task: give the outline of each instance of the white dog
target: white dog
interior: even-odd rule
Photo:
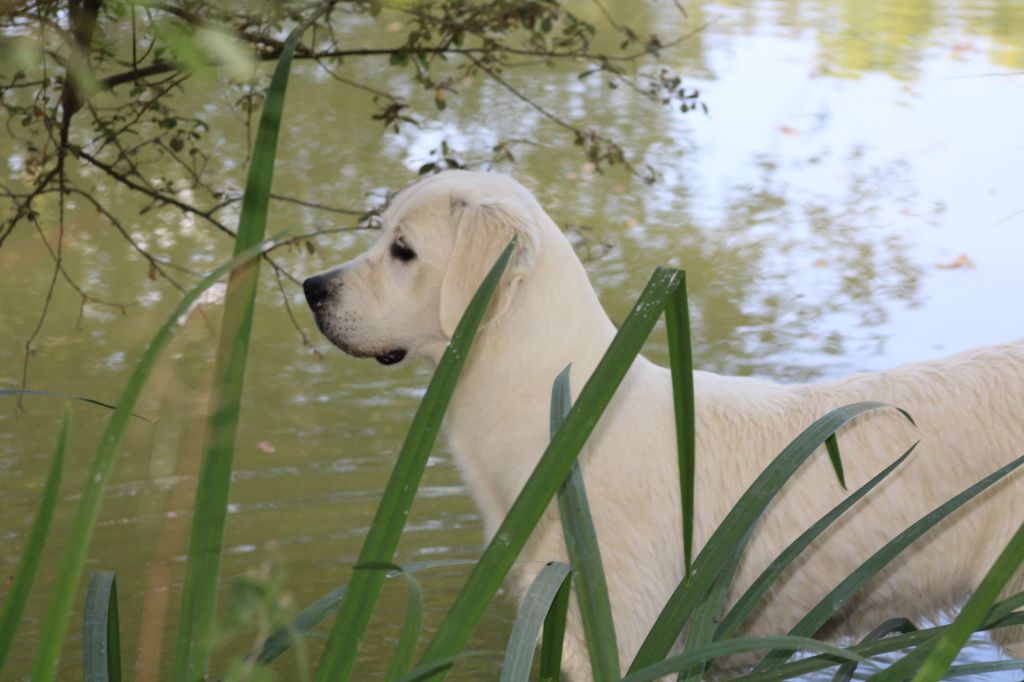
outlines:
[[[575,398],[616,333],[569,242],[526,189],[509,177],[452,170],[423,180],[400,193],[384,214],[381,238],[366,254],[304,282],[306,296],[322,332],[344,352],[390,364],[418,355],[437,363],[477,286],[510,239],[517,237],[515,251],[468,358],[447,414],[446,430],[455,458],[481,511],[488,537],[494,534],[548,443],[549,400],[553,380],[569,363]],[[898,532],[953,495],[1024,452],[1024,343],[1017,342],[878,373],[811,385],[783,385],[761,380],[695,372],[697,453],[695,543],[699,548],[753,479],[805,426],[835,407],[863,400],[884,401],[907,409],[918,423],[916,429],[894,410],[877,410],[857,418],[838,433],[850,491],[861,485],[918,440],[922,442],[910,459],[818,540],[777,585],[744,628],[745,633],[784,633],[846,575]],[[682,574],[681,521],[670,372],[638,356],[580,457],[604,562],[623,668],[627,667]],[[819,634],[833,638],[866,630],[896,615],[926,621],[955,608],[969,595],[1024,518],[1024,488],[1013,474],[929,533],[844,607],[843,616]],[[824,456],[817,452],[782,491],[759,526],[737,574],[737,590],[745,589],[777,553],[845,496]],[[522,560],[566,559],[561,528],[550,508],[521,555]],[[589,664],[578,614],[572,609],[563,663],[573,680],[589,679]],[[995,639],[1018,656],[1024,655],[1024,631],[997,629]],[[530,576],[519,575],[516,586],[521,595]],[[1006,590],[1020,591],[1024,580],[1016,577]]]

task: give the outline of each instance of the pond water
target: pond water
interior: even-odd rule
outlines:
[[[517,164],[498,168],[515,174],[570,233],[613,320],[622,320],[655,265],[671,264],[688,270],[697,366],[707,370],[799,381],[891,366],[1023,336],[1024,194],[1019,190],[1024,149],[1024,4],[1010,0],[903,0],[894,4],[852,0],[773,0],[688,4],[686,18],[669,2],[638,6],[624,1],[606,3],[642,34],[693,35],[662,55],[708,104],[708,114],[661,109],[568,71],[529,70],[507,74],[516,86],[567,116],[608,130],[632,154],[660,171],[660,182],[648,187],[617,170],[597,174],[563,133],[493,83],[472,82],[440,118],[387,135],[369,121],[370,102],[308,65],[299,65],[290,86],[275,191],[307,201],[361,210],[410,180],[442,140],[477,159],[499,138],[533,138],[538,144],[516,147]],[[241,422],[223,570],[226,581],[254,570],[281,576],[294,604],[304,606],[347,579],[387,475],[430,372],[421,365],[390,369],[342,356],[317,336],[298,287],[285,279],[283,289],[301,328],[321,355],[303,344],[270,269],[264,269]],[[87,570],[117,570],[125,662],[133,679],[156,680],[169,670],[213,339],[209,324],[220,314],[214,303],[191,315],[147,389],[135,423],[123,448],[89,555]],[[126,310],[89,304],[59,281],[28,368],[28,387],[71,392],[113,402],[145,344],[178,299],[178,291],[158,277],[102,216],[78,199],[68,205],[64,248],[68,271],[90,294],[127,305]],[[32,398],[19,413],[10,401],[0,414],[0,576],[12,575],[27,533],[55,441],[60,401]],[[475,558],[481,544],[481,522],[443,444],[438,445],[395,561]],[[36,231],[23,225],[0,250],[0,387],[20,385],[26,341],[36,326],[52,273],[51,257]],[[209,226],[162,207],[141,214],[138,199],[94,176],[96,193],[149,249],[195,271],[205,271],[229,253],[231,243]],[[82,479],[109,413],[77,404],[61,508],[13,662],[12,679],[27,679],[35,636]],[[242,120],[208,82],[195,81],[180,101],[210,123],[217,186],[238,189],[247,147]],[[364,646],[358,679],[376,679],[384,669],[405,609],[405,586],[392,580]],[[277,252],[280,264],[300,277],[351,257],[376,238],[370,231],[351,230],[319,235],[314,248]],[[282,201],[274,205],[269,231],[298,223],[304,231],[351,227],[355,218]],[[469,569],[453,567],[421,573],[428,626],[440,618]],[[511,603],[497,602],[469,646],[484,651],[501,649],[513,614]],[[364,80],[412,90],[405,75],[378,60],[345,66]],[[396,20],[342,27],[356,44],[395,42]],[[6,184],[24,183],[21,150],[0,138]],[[497,668],[484,656],[459,665],[451,679],[494,679]],[[60,680],[79,677],[77,624],[67,640]],[[226,639],[224,651],[242,652],[254,638],[251,634]],[[646,349],[652,358],[664,361],[666,344],[660,331]],[[41,203],[49,237],[55,237],[56,205]],[[283,679],[299,679],[290,654],[278,668]]]

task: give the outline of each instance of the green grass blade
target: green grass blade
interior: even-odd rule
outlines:
[[[904,682],[909,680],[915,673],[934,648],[936,638],[919,644],[916,648],[905,655],[868,679],[874,682],[883,682],[887,680],[891,682]]]
[[[658,268],[567,416],[561,428],[549,444],[535,469],[449,611],[423,656],[424,663],[451,656],[463,646],[525,544],[527,539],[568,473],[571,466],[645,341],[671,293],[678,287],[681,273],[676,270]]]
[[[397,682],[421,682],[444,673],[460,660],[477,657],[494,659],[502,654],[497,651],[466,651],[457,655],[435,660],[419,666],[400,678]]]
[[[501,672],[500,682],[527,682],[531,671],[534,654],[541,631],[556,603],[559,595],[572,579],[569,565],[559,562],[551,562],[542,568],[525,594],[519,609],[508,641]]]
[[[570,600],[571,580],[565,580],[561,585],[548,612],[543,625],[543,632],[540,650],[538,678],[540,682],[559,682],[561,675],[561,662],[568,611]]]
[[[887,621],[875,628],[864,637],[861,642],[869,642],[878,640],[886,637],[894,633],[904,633],[916,631],[917,627],[908,619],[904,618],[895,618]],[[857,670],[858,662],[850,662],[842,665],[833,677],[832,682],[849,682]]]
[[[714,641],[714,634],[717,621],[727,601],[731,580],[737,568],[740,554],[735,553],[720,577],[711,587],[704,598],[694,610],[686,640],[685,653],[700,649]],[[714,661],[708,661],[680,673],[680,682],[698,682],[704,678],[705,669]]]
[[[305,635],[329,616],[337,611],[342,597],[347,589],[346,584],[329,592],[301,611],[287,627],[277,630],[261,643],[258,648],[246,658],[264,665],[269,664],[290,648],[295,641]],[[463,566],[476,564],[474,560],[432,560],[401,565],[401,574],[408,574],[429,569],[456,566]],[[399,575],[396,573],[386,576]]]
[[[768,636],[766,637],[743,637],[712,643],[690,652],[675,656],[635,671],[623,678],[621,682],[648,682],[671,673],[699,666],[720,657],[781,647],[795,647],[803,650],[825,652],[841,661],[850,660],[870,664],[869,660],[849,650],[834,646],[812,638],[787,636]]]
[[[116,580],[115,572],[95,572],[91,578],[86,597],[83,625],[83,682],[120,682],[121,678],[119,625]]]
[[[1024,604],[1024,592],[1018,592],[1006,598],[994,605],[986,617],[982,627],[990,627],[1004,617],[1008,616],[1016,609]]]
[[[982,675],[991,672],[996,672],[1010,670],[1024,670],[1024,659],[1014,659],[1010,660],[996,661],[967,664],[949,667],[943,679],[953,679],[964,676],[973,675]]]
[[[421,682],[443,673],[450,669],[462,656],[450,656],[442,659],[438,659],[426,664],[422,664],[401,678],[398,682]]]
[[[695,399],[693,381],[693,366],[689,314],[684,271],[678,288],[673,294],[665,309],[667,333],[673,390],[682,512],[682,523],[685,577],[688,581],[691,572],[695,497]]]
[[[591,662],[593,679],[597,682],[616,681],[620,676],[617,642],[604,570],[579,462],[575,459],[558,493],[558,504],[568,556],[574,575],[574,585]],[[570,367],[566,368],[555,380],[552,389],[550,428],[552,437],[556,434],[571,408],[571,395],[569,381]]]
[[[61,398],[65,400],[75,400],[106,408],[111,410],[116,409],[116,406],[99,400],[79,395],[64,392],[34,389],[0,389],[0,396],[20,396],[25,395],[29,396],[52,397]],[[152,421],[138,415],[134,415],[138,418],[148,422]]]
[[[429,453],[436,439],[445,412],[478,326],[512,252],[514,242],[507,246],[477,291],[462,318],[437,368],[414,418],[388,482],[360,554],[359,563],[390,561],[394,553],[424,470]],[[349,679],[359,646],[380,593],[384,576],[378,572],[355,572],[343,598],[323,656],[317,671],[316,682],[335,682]]]
[[[913,678],[914,682],[932,682],[941,679],[943,675],[967,640],[981,625],[993,602],[1024,560],[1024,525],[1021,525],[965,605],[958,616],[936,642],[934,648]]]
[[[208,663],[216,608],[224,530],[242,391],[253,318],[260,261],[252,260],[233,271],[228,282],[222,326],[214,372],[210,418],[204,455],[199,473],[174,662],[174,680],[189,682],[204,678]],[[292,57],[298,35],[294,31],[289,37],[276,66],[265,100],[250,164],[235,243],[235,255],[263,239],[265,231],[278,138]]]
[[[341,599],[347,589],[347,584],[328,593],[299,613],[293,620],[289,627],[278,630],[265,640],[256,653],[251,657],[261,664],[268,664],[276,659],[289,648],[297,637],[302,637],[330,615],[336,612]]]
[[[669,599],[641,647],[630,668],[630,672],[652,665],[666,656],[682,629],[715,581],[720,580],[738,551],[742,552],[757,522],[775,495],[805,460],[833,433],[852,418],[867,411],[891,406],[877,402],[862,402],[838,408],[818,419],[793,440],[765,469],[749,487],[712,535],[696,559],[690,581],[683,580]]]
[[[393,682],[409,671],[422,630],[423,616],[422,591],[418,583],[413,576],[402,571],[400,567],[396,567],[406,579],[409,596],[406,616],[398,642],[392,654],[391,660],[385,678],[389,682]]]
[[[826,439],[825,443],[830,461],[835,471],[841,487],[845,490],[847,489],[837,438],[835,432]]]
[[[40,502],[10,589],[6,597],[0,619],[0,673],[2,673],[6,659],[10,651],[33,584],[39,569],[42,553],[49,531],[59,496],[64,463],[67,451],[70,416],[70,407],[65,404],[55,452],[52,459]]]
[[[893,636],[880,640],[866,642],[848,647],[848,651],[866,657],[870,657],[920,646],[932,641],[947,629],[949,625],[942,625]],[[777,682],[797,677],[835,666],[842,661],[826,655],[809,657],[790,662],[767,671],[752,673],[736,678],[732,682]],[[990,628],[1009,627],[1024,624],[1024,612],[1007,616]]]
[[[103,493],[137,400],[157,360],[179,326],[178,322],[202,293],[240,264],[258,256],[276,243],[279,236],[254,245],[217,268],[188,291],[150,342],[132,373],[105,430],[87,476],[63,553],[51,599],[41,630],[43,634],[37,650],[32,676],[33,682],[47,682],[54,678],[89,544],[99,511]]]
[[[899,534],[863,563],[805,615],[798,624],[791,629],[789,634],[797,636],[810,636],[815,632],[865,584],[902,552],[910,544],[953,512],[1024,463],[1024,455],[976,483],[927,514]],[[754,670],[763,670],[779,665],[789,657],[789,651],[773,651]]]
[[[947,624],[930,628],[911,631],[905,634],[891,636],[880,640],[868,641],[848,647],[848,651],[868,658],[924,645],[933,640],[947,629]],[[842,662],[827,655],[799,659],[766,671],[749,673],[733,679],[732,682],[776,682],[795,678],[836,666]],[[1024,614],[1017,614],[995,627],[1000,627],[1024,624]]]
[[[730,637],[746,619],[770,587],[788,566],[826,529],[845,512],[868,493],[909,457],[918,444],[914,443],[904,454],[836,506],[811,526],[795,540],[768,566],[739,599],[722,620],[716,631],[715,639],[725,639]]]

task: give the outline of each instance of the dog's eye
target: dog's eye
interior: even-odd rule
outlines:
[[[404,262],[410,261],[416,258],[416,253],[408,246],[403,237],[400,236],[395,239],[390,248],[390,252],[393,257]]]

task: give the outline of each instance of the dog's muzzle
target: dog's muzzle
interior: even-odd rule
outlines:
[[[329,315],[329,305],[337,295],[341,285],[340,278],[329,273],[323,273],[307,278],[302,284],[307,303],[313,313],[317,326],[324,335],[341,350],[356,357],[372,357],[384,365],[393,365],[402,361],[407,356],[407,349],[401,348],[378,350],[366,350],[352,347],[331,325]]]

